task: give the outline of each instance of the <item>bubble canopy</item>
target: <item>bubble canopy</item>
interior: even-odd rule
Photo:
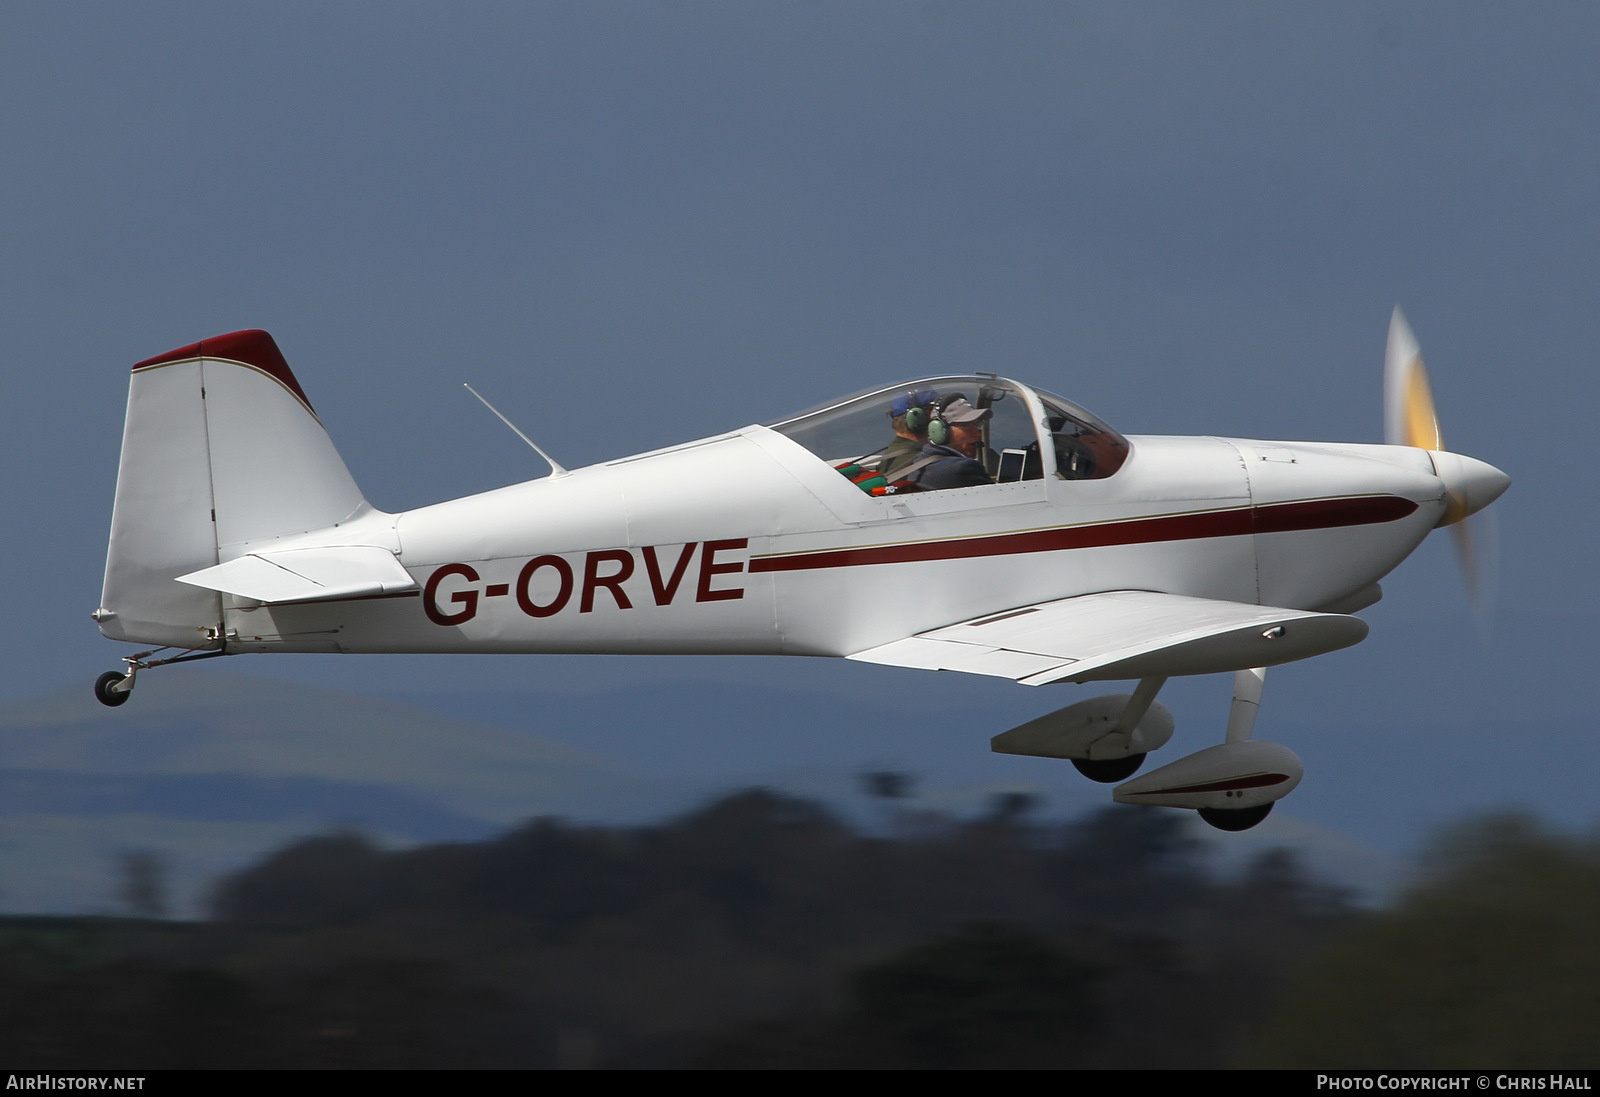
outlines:
[[[1092,414],[1061,397],[1004,378],[983,374],[934,377],[863,391],[766,425],[801,445],[830,465],[869,464],[895,439],[894,417],[912,407],[962,397],[979,410],[993,410],[983,424],[983,439],[979,457],[990,477],[998,482],[1043,478],[1047,470],[1060,479],[1100,479],[1114,475],[1128,457],[1129,445],[1126,439]]]

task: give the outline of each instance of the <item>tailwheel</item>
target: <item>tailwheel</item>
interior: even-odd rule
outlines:
[[[1146,753],[1139,753],[1120,758],[1105,760],[1071,758],[1072,765],[1084,776],[1097,783],[1116,783],[1129,777],[1139,769],[1146,757]]]
[[[1200,818],[1213,827],[1227,832],[1238,832],[1252,828],[1264,820],[1270,813],[1273,807],[1273,801],[1255,807],[1238,809],[1201,808],[1197,810]]]
[[[117,691],[112,688],[124,682],[128,676],[116,671],[108,671],[101,675],[94,684],[94,693],[97,700],[104,705],[112,707],[120,706],[128,701],[131,695],[131,688]]]

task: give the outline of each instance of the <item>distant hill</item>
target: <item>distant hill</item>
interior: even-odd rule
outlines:
[[[128,706],[106,710],[80,688],[35,698],[0,711],[0,911],[107,910],[115,896],[115,860],[131,850],[161,853],[168,866],[177,912],[197,913],[208,881],[295,837],[335,829],[357,829],[392,843],[482,838],[532,815],[645,819],[666,810],[659,782],[647,782],[617,763],[522,732],[445,716],[422,708],[291,682],[214,674],[149,674]]]

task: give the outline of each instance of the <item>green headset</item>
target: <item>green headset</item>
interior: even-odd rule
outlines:
[[[914,392],[904,393],[896,397],[892,404],[890,413],[892,418],[904,417],[905,429],[913,434],[922,435],[930,430],[930,416],[926,406],[936,403],[939,398],[935,392],[929,389],[919,389]]]
[[[943,412],[948,405],[964,398],[960,393],[951,393],[940,397],[932,405],[932,412],[926,429],[929,440],[932,444],[946,446],[951,438],[950,425],[943,417]]]

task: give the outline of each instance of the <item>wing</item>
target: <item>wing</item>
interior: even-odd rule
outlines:
[[[1357,644],[1368,632],[1366,623],[1353,617],[1141,591],[1112,591],[1025,606],[924,632],[853,654],[850,659],[895,666],[968,672],[1010,678],[1027,685],[1214,673],[1275,665]]]
[[[272,604],[339,599],[416,589],[417,584],[388,549],[372,546],[339,546],[250,554],[216,566],[178,576],[177,581]]]

